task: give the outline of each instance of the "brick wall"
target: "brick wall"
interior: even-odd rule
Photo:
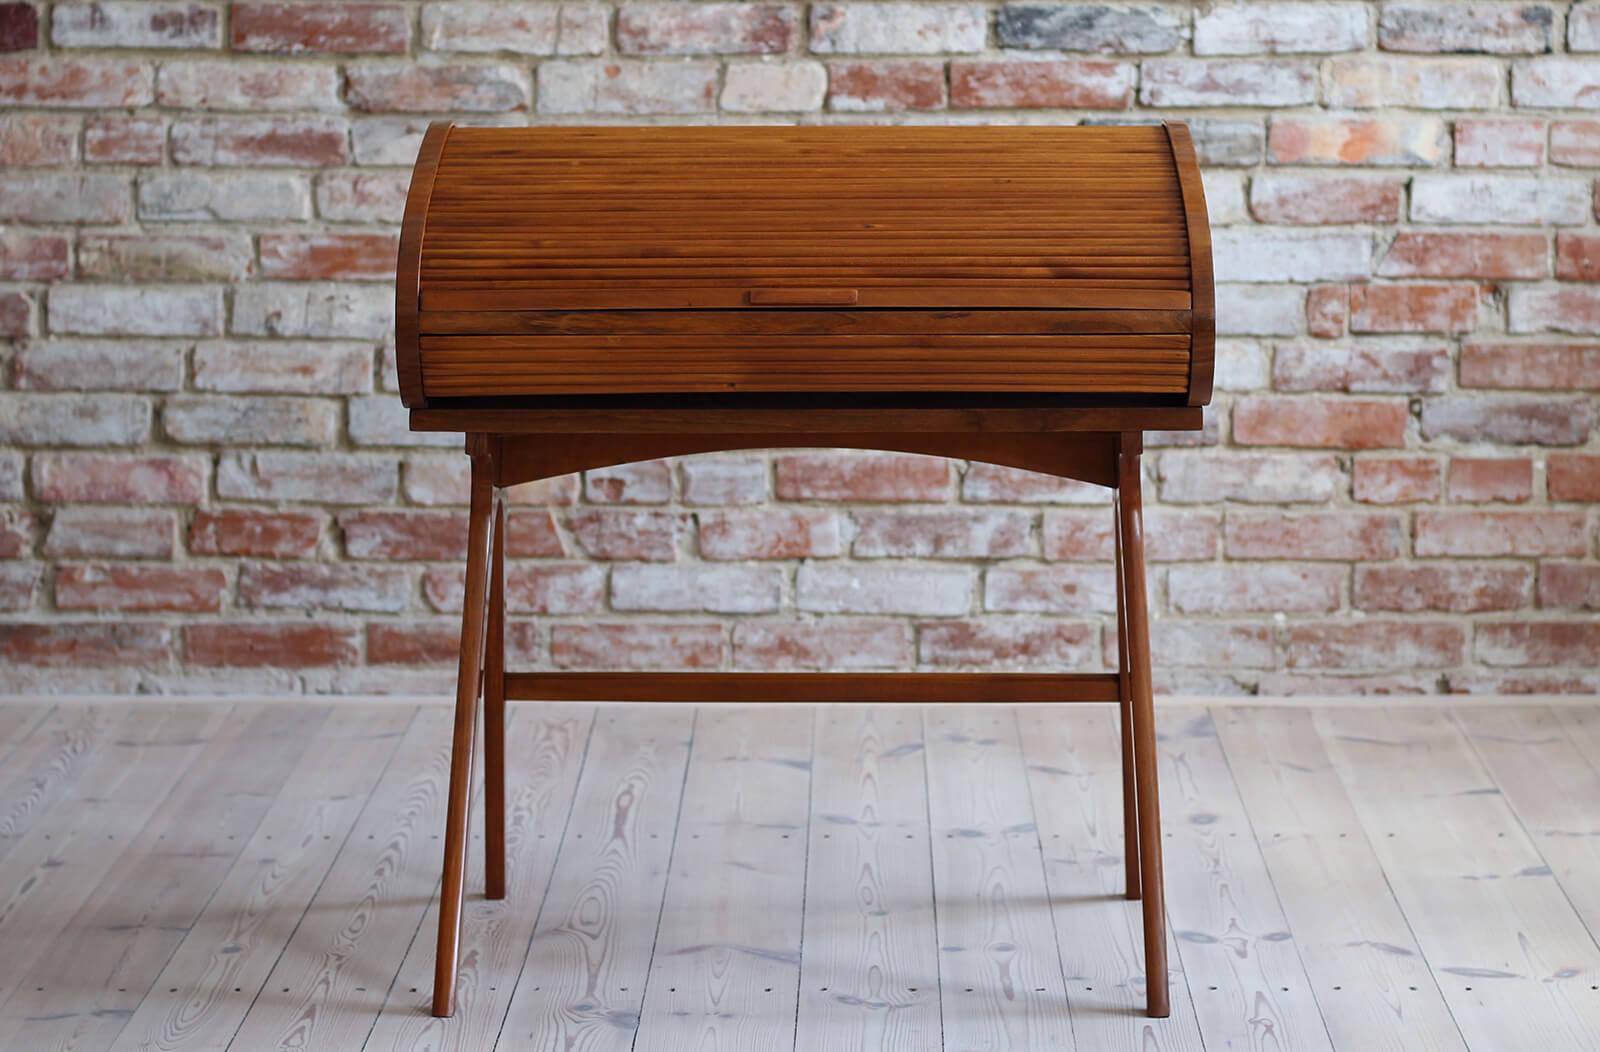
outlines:
[[[1600,691],[1600,440],[1600,229],[1600,1],[1178,4],[774,3],[0,3],[0,690],[441,690],[447,683],[461,587],[466,462],[455,443],[407,433],[388,352],[395,229],[417,137],[431,114],[485,122],[1191,120],[1206,164],[1219,285],[1218,395],[1203,436],[1158,436],[1148,461],[1156,660],[1164,688],[1199,692]],[[592,472],[523,489],[512,520],[511,642],[521,661],[566,667],[1101,666],[1108,658],[1109,510],[1100,492],[1014,471],[896,455],[800,452],[700,457]]]

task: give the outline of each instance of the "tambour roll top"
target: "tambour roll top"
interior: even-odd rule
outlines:
[[[400,242],[396,345],[403,399],[412,408],[531,396],[649,393],[846,392],[1029,394],[1152,405],[1200,405],[1210,399],[1214,331],[1210,239],[1194,150],[1186,126],[463,128],[441,123],[429,128],[413,176]]]

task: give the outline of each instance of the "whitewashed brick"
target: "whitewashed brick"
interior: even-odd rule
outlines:
[[[1165,58],[1148,60],[1143,64],[1139,96],[1141,103],[1149,106],[1168,107],[1213,106],[1284,106],[1305,105],[1316,100],[1317,74],[1315,64],[1300,60],[1266,60]]]
[[[1389,51],[1512,54],[1535,54],[1549,51],[1556,38],[1557,15],[1548,4],[1493,2],[1411,3],[1386,3],[1379,21],[1379,45]]]
[[[573,114],[590,113],[614,115],[686,114],[711,112],[715,107],[717,68],[714,63],[551,61],[538,66],[537,112],[548,114]]]
[[[157,99],[160,105],[179,108],[234,111],[341,111],[338,70],[331,66],[269,62],[242,62],[236,59],[223,61],[169,62],[162,65],[157,76]]]
[[[608,16],[603,4],[515,4],[472,2],[426,3],[421,12],[422,46],[428,50],[470,53],[506,52],[538,56],[599,54],[607,48]]]
[[[620,611],[652,611],[656,612],[701,611],[736,614],[763,613],[776,611],[782,603],[783,570],[775,566],[712,565],[681,566],[619,565],[612,571],[611,608]]]
[[[1358,3],[1281,3],[1227,2],[1195,11],[1193,44],[1196,55],[1230,55],[1339,52],[1359,50],[1367,45],[1371,32],[1371,16],[1367,5]]]
[[[390,395],[376,395],[348,399],[349,425],[351,441],[360,446],[460,447],[461,435],[450,432],[412,432],[409,427],[409,412],[397,397]]]
[[[221,392],[323,394],[328,395],[369,393],[373,386],[373,353],[371,345],[335,344],[320,340],[307,342],[274,340],[263,342],[202,342],[194,350],[194,385],[197,389]]]
[[[68,339],[32,342],[18,348],[14,360],[14,381],[17,388],[25,390],[73,390],[176,391],[183,385],[186,345],[157,341],[118,339],[92,340]]]
[[[730,64],[725,72],[720,105],[724,111],[747,113],[812,111],[820,109],[827,86],[827,75],[824,67],[817,62],[779,63],[746,62]]]
[[[187,396],[168,399],[162,410],[163,429],[168,437],[181,444],[228,445],[277,445],[323,447],[332,444],[338,434],[339,414],[337,403],[330,400],[286,397]]]
[[[1366,277],[1371,273],[1373,250],[1371,237],[1364,233],[1306,233],[1259,227],[1218,230],[1213,237],[1215,275],[1218,282],[1299,282],[1348,280]]]
[[[1410,218],[1417,222],[1532,225],[1584,223],[1591,206],[1591,188],[1587,181],[1528,175],[1427,174],[1415,176],[1412,185]]]
[[[983,51],[987,41],[987,14],[983,7],[966,4],[912,3],[846,3],[813,5],[811,15],[811,50],[816,53],[837,54],[930,54]]]
[[[358,505],[391,502],[395,497],[399,465],[394,457],[365,454],[282,452],[224,452],[218,464],[216,487],[220,497],[250,500],[287,501]]]
[[[62,284],[51,287],[48,296],[50,332],[74,335],[207,336],[220,334],[223,320],[223,293],[220,288],[200,287],[137,287]]]
[[[241,221],[304,220],[311,218],[311,198],[309,181],[303,176],[268,173],[232,173],[170,172],[150,175],[141,179],[138,188],[138,211],[140,219],[154,221],[234,222]]]
[[[1512,99],[1518,107],[1600,109],[1600,58],[1584,57],[1550,56],[1514,62],[1512,69]]]
[[[974,570],[956,567],[831,565],[805,564],[796,575],[796,598],[798,609],[823,613],[899,614],[923,616],[956,616],[968,613],[972,607],[975,583]]]
[[[1180,8],[1150,4],[1050,3],[1007,3],[996,14],[996,34],[1003,47],[1117,54],[1152,54],[1170,51],[1181,45],[1186,29]]]
[[[131,217],[130,181],[121,175],[50,175],[0,176],[0,222],[16,222],[32,224],[120,224]]]
[[[25,446],[134,446],[143,443],[150,434],[151,406],[147,399],[129,395],[31,394],[0,394],[0,442]]]
[[[184,2],[100,0],[96,2],[57,3],[51,12],[51,40],[58,48],[150,48],[217,49],[222,43],[220,14],[215,6]]]
[[[385,339],[392,329],[394,300],[392,289],[370,285],[315,283],[259,283],[240,287],[235,293],[232,332],[239,335],[342,339]]]
[[[1504,73],[1500,63],[1485,59],[1429,59],[1363,55],[1330,59],[1327,70],[1326,101],[1330,106],[1360,108],[1411,107],[1425,109],[1495,109],[1504,103]]]
[[[1295,335],[1301,331],[1305,316],[1305,288],[1290,285],[1252,284],[1218,284],[1216,288],[1217,331],[1219,336],[1272,336]]]
[[[1246,222],[1249,217],[1245,194],[1245,178],[1242,173],[1225,171],[1208,170],[1201,173],[1209,222],[1214,226]]]

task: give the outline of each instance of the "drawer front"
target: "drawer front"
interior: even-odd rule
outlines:
[[[430,397],[666,392],[955,391],[1182,394],[1186,388],[1190,357],[1189,314],[1183,311],[911,311],[748,310],[710,311],[423,312],[420,344],[424,388]]]

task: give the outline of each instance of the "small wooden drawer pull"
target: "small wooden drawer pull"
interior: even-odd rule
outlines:
[[[783,306],[847,306],[857,304],[859,292],[855,289],[837,288],[759,288],[747,290],[747,301],[752,305]]]

